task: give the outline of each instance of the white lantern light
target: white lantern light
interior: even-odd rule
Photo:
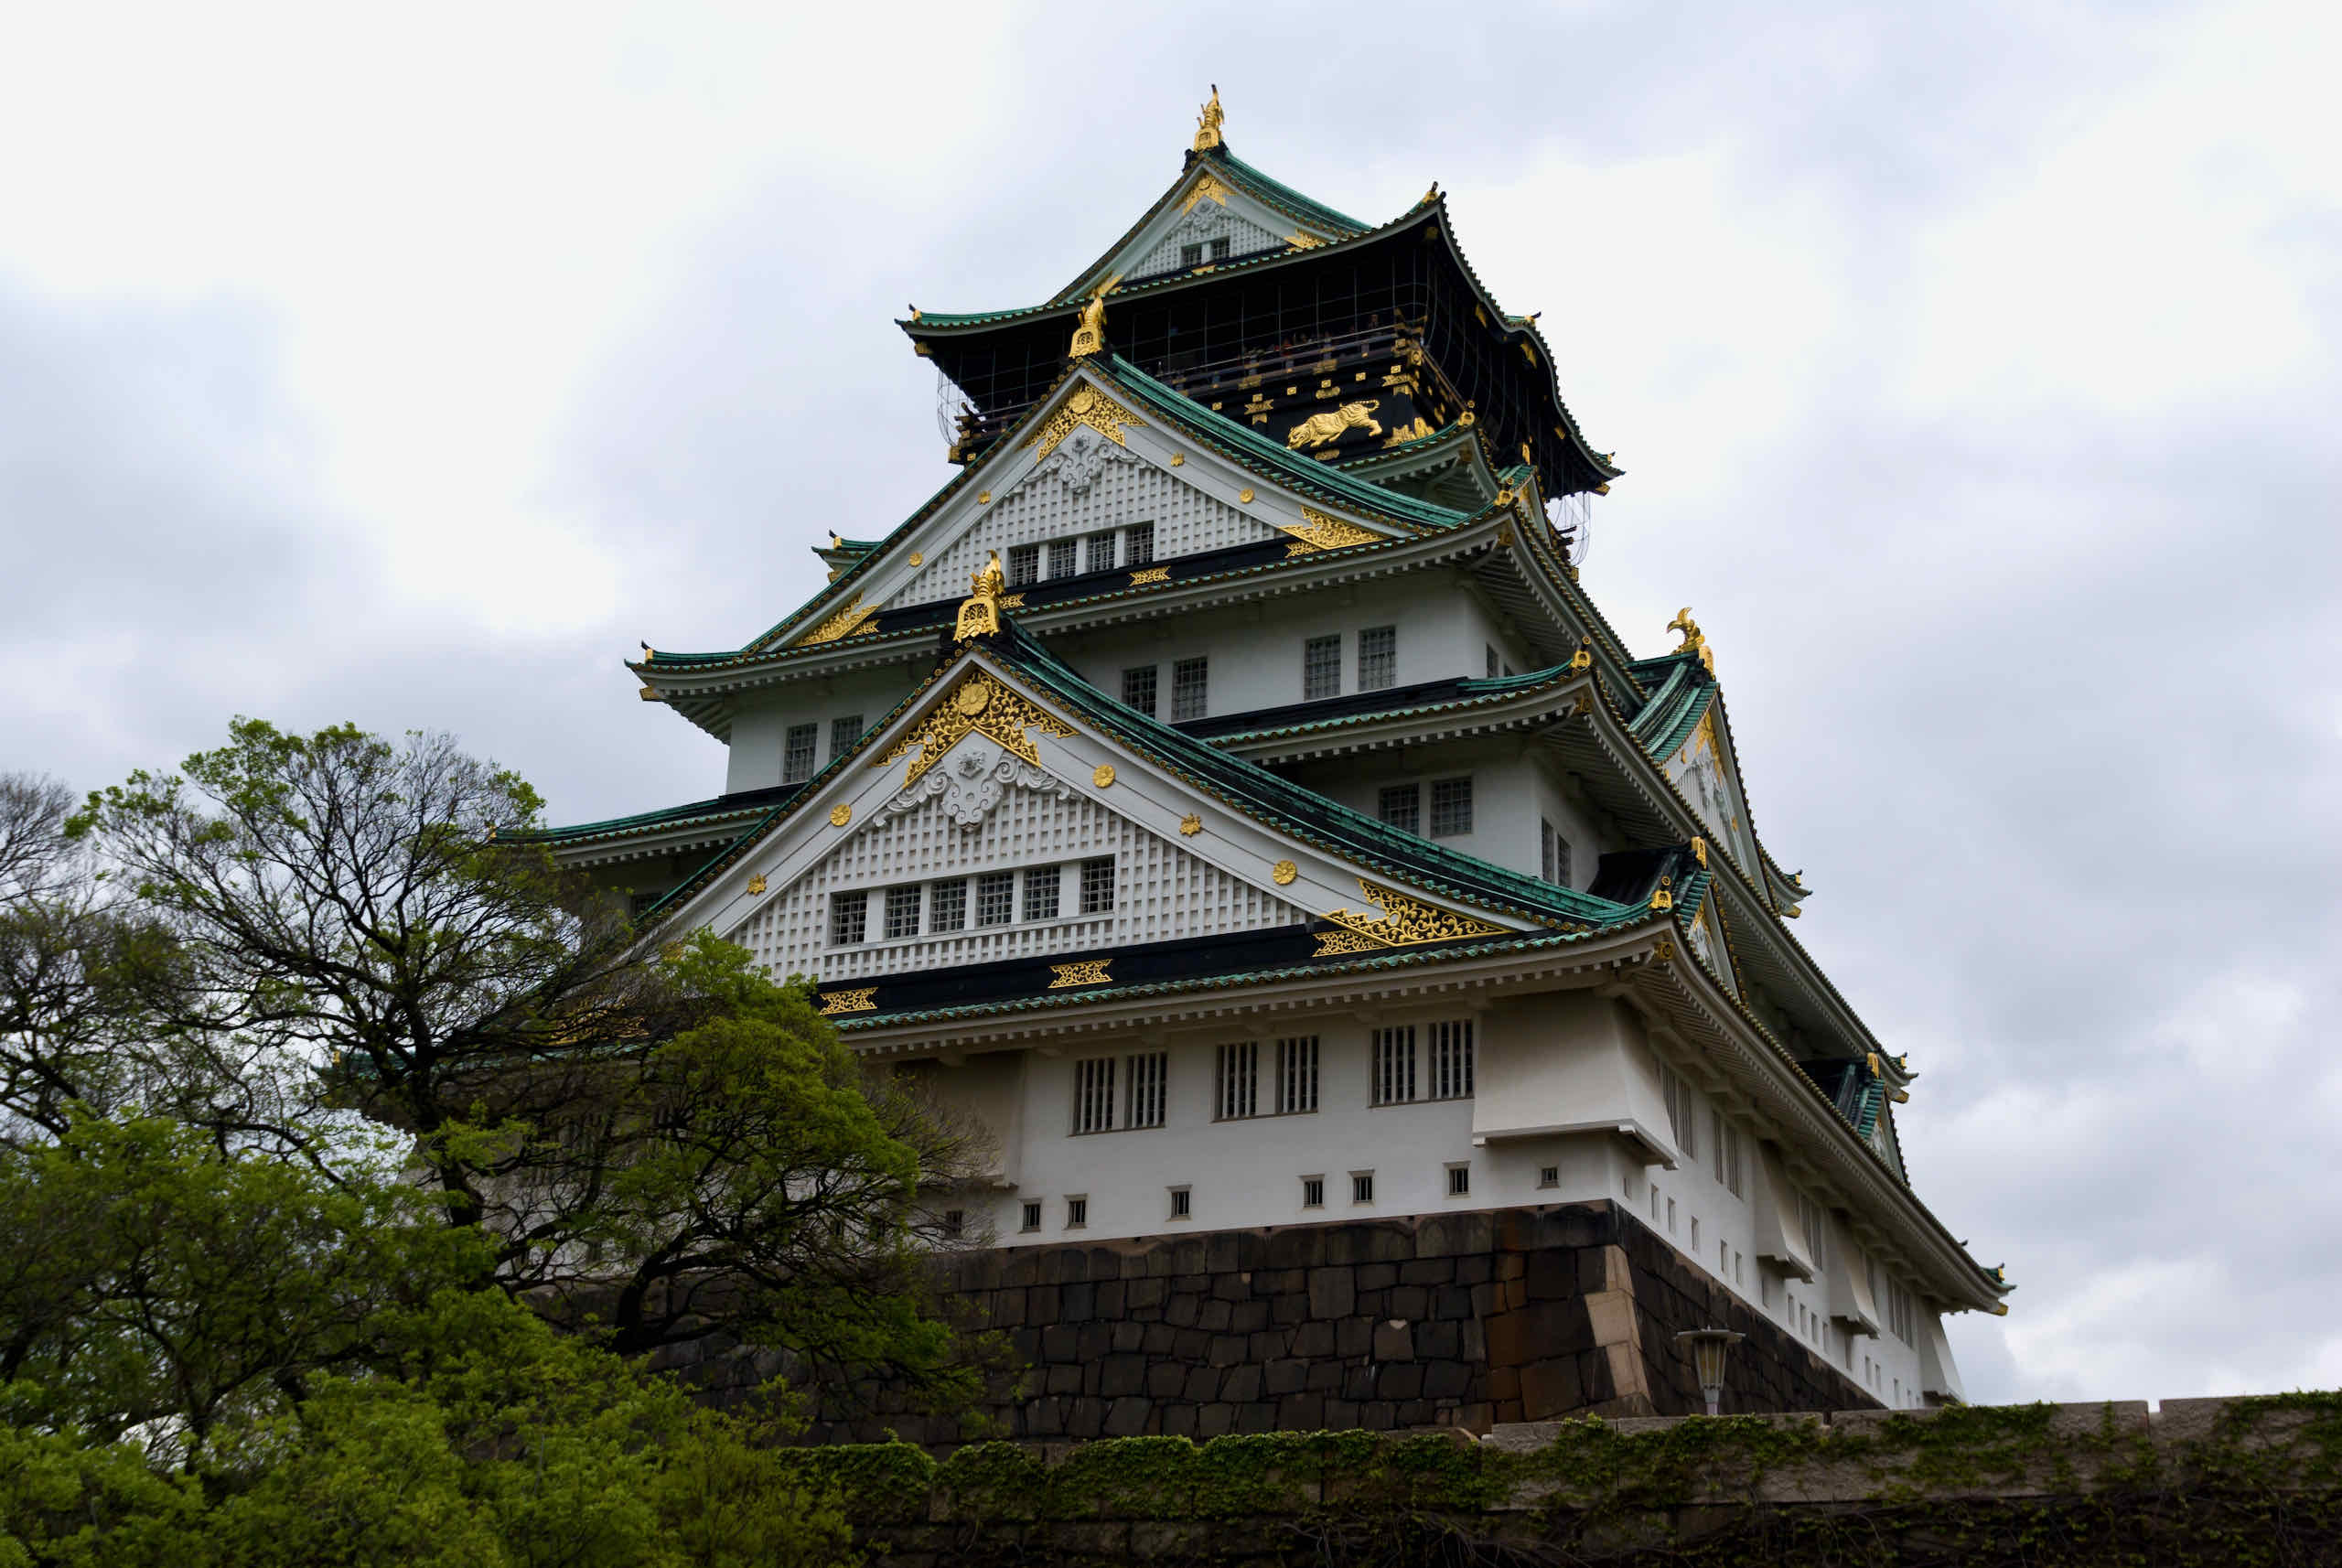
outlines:
[[[1718,1415],[1721,1397],[1724,1389],[1725,1356],[1728,1348],[1746,1337],[1741,1333],[1711,1327],[1681,1332],[1675,1337],[1679,1344],[1689,1341],[1693,1354],[1698,1380],[1706,1402],[1706,1413],[1711,1416]]]

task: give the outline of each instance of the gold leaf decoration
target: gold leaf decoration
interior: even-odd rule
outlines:
[[[1291,885],[1297,878],[1297,866],[1290,860],[1281,860],[1273,866],[1272,876],[1275,884],[1281,886]]]
[[[1078,387],[1034,435],[1028,437],[1023,445],[1038,447],[1037,456],[1046,459],[1074,429],[1086,426],[1099,432],[1118,446],[1127,446],[1123,432],[1124,426],[1144,427],[1145,422],[1106,394],[1085,383]]]
[[[1289,555],[1382,542],[1382,536],[1356,524],[1331,517],[1305,506],[1302,509],[1305,525],[1275,524],[1282,530],[1299,542],[1288,550]]]
[[[1116,771],[1111,764],[1100,764],[1093,772],[1093,786],[1101,789],[1111,788],[1116,780]]]
[[[1038,766],[1039,757],[1028,727],[1062,739],[1077,732],[1026,698],[1004,685],[982,668],[969,669],[916,727],[871,765],[883,768],[916,748],[919,754],[908,767],[902,787],[908,788],[968,735],[981,733],[1028,763]]]
[[[853,817],[853,807],[849,804],[841,802],[833,808],[829,816],[829,820],[833,826],[842,828],[849,824]]]
[[[1167,583],[1170,578],[1170,570],[1166,565],[1133,571],[1131,575],[1131,585],[1138,585],[1158,583]]]
[[[1228,205],[1228,188],[1211,174],[1206,173],[1188,192],[1182,201],[1181,209],[1183,214],[1192,210],[1201,200],[1209,199],[1224,207]]]
[[[1051,990],[1109,983],[1112,981],[1108,970],[1112,959],[1099,959],[1051,965],[1054,976],[1047,988]]]
[[[829,617],[803,639],[802,646],[821,644],[841,639],[857,630],[865,621],[875,616],[880,607],[875,604],[865,606],[862,596],[858,592],[848,604]]]
[[[824,1015],[834,1015],[876,1010],[875,987],[835,991],[822,993],[820,1012]]]
[[[1183,817],[1179,826],[1179,831],[1183,836],[1193,836],[1202,832],[1202,822],[1198,814],[1190,813]]]
[[[767,889],[767,878],[761,874],[757,874],[750,878],[746,890],[752,896],[761,896]]]
[[[1507,929],[1472,916],[1446,910],[1361,878],[1359,884],[1365,898],[1383,910],[1381,916],[1370,918],[1345,908],[1329,911],[1325,918],[1346,931],[1321,933],[1318,953],[1363,950],[1368,947],[1400,947],[1472,937],[1502,936]],[[1342,940],[1345,936],[1359,939],[1355,943]]]
[[[1254,498],[1254,490],[1248,487],[1240,490],[1239,500],[1241,504],[1251,504]]]

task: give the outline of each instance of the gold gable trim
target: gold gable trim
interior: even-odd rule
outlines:
[[[1074,429],[1087,425],[1118,445],[1127,446],[1122,431],[1124,426],[1144,427],[1145,422],[1106,394],[1086,384],[1078,387],[1035,435],[1027,438],[1024,446],[1038,446],[1037,457],[1046,458]]]
[[[920,751],[907,771],[902,786],[907,789],[962,739],[972,734],[982,734],[1029,763],[1038,767],[1040,757],[1028,728],[1060,738],[1072,736],[1075,731],[980,668],[966,671],[917,727],[870,765],[884,768],[915,748]]]
[[[855,632],[867,620],[876,616],[880,607],[875,604],[864,605],[862,594],[857,593],[845,606],[825,619],[802,639],[801,647],[839,640]]]
[[[1382,542],[1383,536],[1348,521],[1337,519],[1305,506],[1302,510],[1305,523],[1300,526],[1280,523],[1275,525],[1297,542],[1288,547],[1288,557],[1359,544]]]
[[[1422,944],[1469,937],[1509,935],[1507,929],[1475,917],[1444,909],[1359,877],[1359,885],[1365,898],[1383,912],[1371,918],[1345,908],[1328,911],[1324,918],[1345,929],[1319,933],[1316,956]]]

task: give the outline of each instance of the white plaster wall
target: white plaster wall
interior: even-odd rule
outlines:
[[[834,718],[859,714],[865,730],[886,717],[928,671],[922,663],[860,671],[811,682],[799,682],[743,696],[735,713],[728,752],[725,790],[729,792],[770,787],[782,782],[785,736],[788,726],[813,721],[820,728],[816,757],[816,771],[831,762],[831,725]]]
[[[1283,244],[1292,227],[1273,232],[1248,213],[1236,212],[1208,198],[1178,219],[1156,242],[1137,253],[1123,270],[1134,279],[1178,268],[1182,245],[1205,242],[1209,260],[1209,241],[1219,238],[1230,239],[1230,256],[1237,256]]]

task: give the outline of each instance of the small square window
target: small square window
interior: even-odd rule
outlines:
[[[1302,1177],[1302,1207],[1305,1208],[1316,1208],[1324,1207],[1324,1178],[1321,1175]]]
[[[1137,566],[1153,562],[1155,551],[1155,523],[1150,521],[1129,525],[1123,531],[1124,552],[1123,565]]]
[[[852,892],[833,894],[832,897],[831,920],[831,942],[833,947],[859,944],[866,940],[868,894],[859,890]]]
[[[958,931],[965,927],[968,886],[967,879],[963,877],[939,881],[931,885],[929,898],[929,929],[930,932]]]
[[[1091,534],[1084,542],[1085,547],[1084,572],[1090,573],[1110,571],[1114,567],[1116,542],[1114,534],[1109,532]]]
[[[1351,1173],[1352,1200],[1353,1204],[1371,1204],[1374,1199],[1374,1173],[1370,1171]]]
[[[913,937],[919,935],[921,888],[917,885],[888,887],[886,896],[884,931],[887,940]]]
[[[1176,661],[1173,666],[1171,718],[1174,723],[1205,717],[1208,706],[1209,660],[1200,657]]]
[[[1230,237],[1219,237],[1209,241],[1210,259],[1216,262],[1227,259],[1230,255],[1231,241]]]
[[[1182,244],[1180,251],[1180,265],[1184,267],[1193,267],[1202,263],[1204,255],[1204,246],[1202,242]]]
[[[1559,1172],[1557,1165],[1541,1167],[1538,1185],[1542,1188],[1553,1188],[1559,1186]]]
[[[1047,575],[1052,579],[1076,575],[1079,542],[1073,538],[1050,542],[1047,547]]]
[[[1015,545],[1009,550],[1008,569],[1008,583],[1010,586],[1028,585],[1039,581],[1040,570],[1039,546],[1036,544]]]
[[[1082,861],[1080,867],[1080,912],[1085,915],[1111,913],[1115,904],[1115,860],[1112,857],[1101,857]]]
[[[1072,1196],[1066,1199],[1067,1212],[1066,1228],[1069,1230],[1087,1227],[1087,1196]]]
[[[1436,780],[1431,785],[1431,821],[1430,836],[1435,839],[1466,835],[1473,832],[1473,779],[1467,777]]]
[[[862,714],[856,714],[833,718],[831,723],[830,736],[830,754],[833,760],[844,756],[850,752],[861,737],[864,729]]]
[[[1396,668],[1395,645],[1396,628],[1392,625],[1363,628],[1359,635],[1358,687],[1361,691],[1388,689],[1395,684]]]
[[[1170,1200],[1169,1218],[1176,1220],[1192,1218],[1191,1188],[1184,1186],[1169,1188]]]
[[[1307,639],[1305,645],[1303,699],[1312,701],[1338,695],[1340,691],[1342,655],[1342,639],[1338,635]]]
[[[1470,1168],[1467,1163],[1446,1165],[1447,1195],[1451,1197],[1468,1196],[1470,1189]]]
[[[1409,832],[1419,832],[1421,822],[1421,789],[1417,784],[1408,784],[1382,787],[1378,795],[1378,813],[1381,822]]]
[[[1149,665],[1123,670],[1122,680],[1122,700],[1125,705],[1150,717],[1156,716],[1158,672],[1156,666]]]
[[[1022,1204],[1022,1220],[1020,1229],[1024,1231],[1037,1231],[1041,1228],[1043,1204],[1037,1200],[1027,1200]]]
[[[1015,879],[1014,873],[1003,872],[983,875],[977,879],[976,902],[976,923],[979,928],[1006,924],[1013,918],[1014,897]]]
[[[1028,868],[1024,875],[1023,918],[1027,920],[1048,920],[1058,918],[1062,878],[1059,867],[1055,865]]]
[[[820,731],[818,724],[805,724],[788,726],[785,736],[782,783],[801,782],[811,779],[815,769],[816,755]]]

